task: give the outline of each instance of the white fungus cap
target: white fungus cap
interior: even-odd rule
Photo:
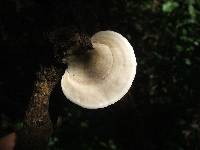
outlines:
[[[64,94],[68,99],[74,103],[79,105],[85,108],[92,109],[102,108],[112,104],[116,102],[122,98],[128,91],[131,86],[135,76],[136,72],[136,67],[137,65],[135,55],[132,47],[126,38],[120,34],[116,32],[110,31],[101,31],[92,36],[91,40],[94,49],[90,51],[87,56],[75,57],[70,60],[68,69],[66,69],[65,73],[62,77],[61,84],[62,90]]]

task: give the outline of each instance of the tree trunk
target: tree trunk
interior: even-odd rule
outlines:
[[[49,99],[52,91],[56,84],[61,78],[62,74],[61,75],[61,71],[57,71],[55,67],[51,66],[52,67],[46,67],[41,69],[41,70],[37,75],[37,79],[34,85],[34,88],[33,93],[31,97],[29,105],[25,115],[24,124],[23,129],[18,132],[17,137],[17,142],[16,149],[23,150],[43,150],[47,149],[48,141],[48,140],[52,133],[53,129],[52,122],[51,122],[48,110],[49,106]]]
[[[34,84],[34,88],[33,93],[30,99],[29,105],[27,110],[26,110],[24,122],[22,130],[18,131],[17,135],[17,139],[16,150],[44,150],[48,148],[48,140],[51,135],[53,131],[53,126],[49,114],[49,100],[51,93],[58,81],[60,81],[62,76],[64,72],[63,64],[65,65],[67,62],[67,58],[73,55],[78,55],[76,56],[82,55],[86,53],[88,49],[92,49],[92,45],[89,37],[82,33],[80,33],[76,30],[69,28],[64,28],[55,31],[49,34],[48,37],[50,41],[54,46],[54,56],[55,60],[52,60],[52,64],[48,67],[43,65],[41,71],[37,74],[37,78]]]

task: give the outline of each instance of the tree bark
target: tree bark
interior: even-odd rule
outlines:
[[[34,87],[33,94],[32,94],[28,108],[25,114],[23,129],[18,132],[17,137],[17,142],[16,149],[23,150],[43,150],[47,149],[48,140],[53,130],[53,126],[50,118],[48,110],[49,108],[49,100],[51,93],[53,89],[57,83],[61,78],[62,74],[62,71],[59,71],[53,66],[49,67],[43,67],[39,73],[37,73],[37,79],[35,83],[34,82]]]
[[[74,30],[64,28],[55,31],[48,35],[49,40],[54,46],[54,56],[55,60],[53,60],[51,66],[42,66],[41,70],[37,74],[37,78],[34,84],[34,88],[29,104],[28,108],[25,113],[23,128],[17,132],[17,139],[16,150],[44,150],[48,148],[48,140],[51,135],[53,131],[53,126],[49,114],[49,99],[52,92],[56,84],[60,81],[63,74],[64,73],[63,64],[66,65],[67,61],[66,61],[69,56],[74,55],[82,55],[87,52],[88,49],[92,49],[92,45],[89,37],[84,34],[78,32]]]

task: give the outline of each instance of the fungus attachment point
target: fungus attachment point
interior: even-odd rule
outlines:
[[[132,47],[125,37],[118,33],[111,31],[101,31],[92,36],[91,41],[94,49],[86,54],[81,56],[72,58],[69,63],[69,66],[64,75],[62,76],[61,85],[64,95],[71,101],[85,108],[93,109],[102,108],[112,104],[116,102],[122,98],[128,91],[131,86],[135,76],[136,72],[136,67],[137,65],[135,55]]]

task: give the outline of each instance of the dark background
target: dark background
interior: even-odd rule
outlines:
[[[62,150],[66,149],[77,150],[193,150],[200,150],[200,96],[199,92],[200,62],[199,48],[200,40],[200,0],[128,0],[74,0],[62,1],[56,0],[52,1],[32,0],[0,0],[0,116],[0,137],[14,130],[19,130],[22,126],[22,121],[32,90],[33,83],[35,78],[35,72],[39,69],[41,64],[48,62],[47,56],[52,50],[52,46],[48,41],[46,35],[50,32],[63,27],[73,26],[86,33],[92,35],[96,32],[102,30],[113,30],[118,32],[125,36],[133,46],[137,59],[138,64],[136,77],[130,90],[122,100],[104,109],[92,110],[88,110],[73,104],[65,98],[59,86],[53,92],[50,102],[50,109],[52,120],[55,121],[58,116],[63,116],[62,120],[62,124],[54,133],[49,142],[49,148],[53,150]]]

